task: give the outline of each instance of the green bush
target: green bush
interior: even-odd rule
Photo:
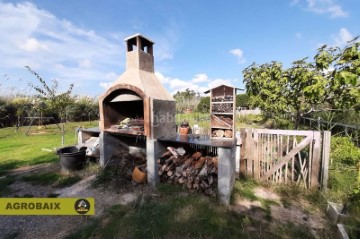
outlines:
[[[331,140],[331,159],[333,163],[339,164],[338,163],[352,166],[356,166],[360,161],[360,148],[356,147],[353,143],[350,138],[346,137],[332,137]]]
[[[203,113],[209,113],[210,109],[210,97],[201,97],[199,104],[197,106],[197,111]]]
[[[265,122],[264,123],[265,128],[272,129],[285,129],[283,130],[290,129],[294,129],[294,127],[295,127],[293,122],[289,120],[280,118],[279,117],[276,117],[272,118],[267,118]]]
[[[250,97],[246,94],[240,94],[236,95],[236,106],[239,107],[249,107],[249,99]]]
[[[329,189],[328,196],[330,200],[339,202],[346,203],[353,192],[358,186],[359,169],[358,165],[360,161],[360,148],[356,147],[349,138],[345,137],[331,137],[331,151],[330,155],[331,161],[329,169]]]
[[[256,123],[254,124],[259,123],[260,123],[264,120],[262,115],[249,114],[247,115],[240,115],[238,119],[239,122],[249,124]]]

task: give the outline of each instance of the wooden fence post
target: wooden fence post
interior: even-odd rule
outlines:
[[[258,153],[259,147],[258,133],[255,128],[254,133],[253,143],[252,146],[253,146],[251,154],[252,155],[253,167],[253,175],[255,179],[259,179],[260,177],[260,170],[259,155],[259,151]]]
[[[329,165],[330,151],[331,135],[331,131],[324,131],[322,144],[322,176],[321,180],[322,184],[322,188],[325,190],[327,190],[328,182],[328,175]]]
[[[240,177],[245,178],[246,174],[246,167],[247,169],[246,160],[246,145],[247,139],[246,131],[245,129],[241,129],[240,134],[241,140],[240,157]]]
[[[320,132],[316,131],[313,131],[314,136],[313,138],[314,142],[313,149],[313,155],[311,165],[310,183],[310,187],[315,188],[316,188],[319,186],[320,178],[321,156],[321,136]]]
[[[253,177],[253,156],[254,145],[253,144],[252,129],[246,129],[246,165],[247,163],[246,175],[249,176]]]

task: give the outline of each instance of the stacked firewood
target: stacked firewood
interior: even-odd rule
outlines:
[[[228,129],[226,130],[220,129],[216,129],[214,130],[213,130],[211,135],[212,137],[223,138],[232,138],[233,136],[233,131]]]
[[[202,190],[206,194],[211,195],[215,194],[214,186],[216,188],[217,181],[218,161],[217,157],[204,156],[201,152],[190,153],[186,153],[183,148],[178,148],[168,147],[166,152],[157,160],[159,167],[158,174],[162,182],[176,183],[186,185],[187,188],[191,189]]]
[[[219,104],[213,104],[212,106],[212,110],[213,112],[226,113],[233,113],[233,104],[231,103],[221,103]]]
[[[228,101],[233,101],[233,96],[231,95],[226,95],[224,96],[214,96],[212,99],[213,102],[217,102]]]

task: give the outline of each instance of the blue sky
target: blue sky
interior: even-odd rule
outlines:
[[[75,0],[51,1],[47,0],[29,1],[0,1],[0,94],[31,93],[31,89],[27,86],[29,82],[36,83],[35,79],[23,66],[29,66],[47,80],[58,79],[61,89],[65,89],[71,83],[75,83],[73,94],[99,96],[125,70],[125,51],[124,38],[139,32],[154,41],[155,69],[158,77],[170,93],[189,88],[200,92],[223,83],[243,88],[242,70],[254,62],[260,64],[277,60],[288,66],[295,60],[307,57],[313,57],[317,48],[323,44],[342,46],[354,37],[360,35],[360,0],[243,0],[223,1],[197,0],[108,0],[104,1],[92,0]]]

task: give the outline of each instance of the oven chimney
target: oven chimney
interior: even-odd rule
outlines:
[[[136,34],[125,39],[126,44],[127,48],[126,57],[126,69],[138,69],[154,73],[154,68],[153,45],[155,43],[150,40],[139,34]]]

